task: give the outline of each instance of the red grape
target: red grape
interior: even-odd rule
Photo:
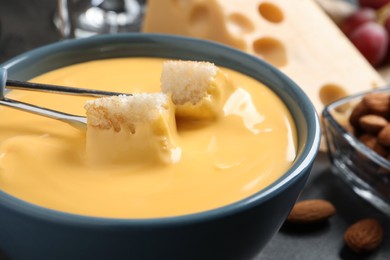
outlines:
[[[360,25],[370,21],[375,21],[376,19],[376,12],[371,8],[363,8],[358,10],[345,19],[341,25],[341,29],[344,33],[345,35],[349,36],[351,32],[355,30]]]
[[[358,2],[361,7],[368,7],[376,9],[378,9],[382,7],[388,3],[390,3],[390,0],[359,0]]]
[[[390,17],[387,17],[386,22],[385,20],[384,26],[388,34],[390,35]]]
[[[355,46],[369,62],[372,66],[376,66],[380,64],[384,59],[386,55],[389,41],[389,37],[384,27],[377,23],[373,22],[368,22],[361,25],[352,32],[348,37]]]
[[[385,21],[384,25],[383,25],[389,36],[389,44],[388,48],[385,62],[388,63],[389,63],[390,59],[390,17],[387,17],[387,19]]]

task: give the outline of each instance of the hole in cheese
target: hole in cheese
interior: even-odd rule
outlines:
[[[348,94],[345,89],[338,85],[334,84],[325,84],[320,88],[319,95],[320,101],[321,101],[323,105],[327,105],[334,101],[335,101],[348,95]],[[338,112],[343,112],[347,110],[349,106],[347,104],[343,106],[339,106],[337,109]]]
[[[260,56],[268,62],[277,67],[281,67],[286,65],[287,63],[287,57],[285,48],[283,42],[282,44],[279,40],[269,37],[263,37],[253,42],[253,49],[256,54]]]
[[[189,25],[190,32],[193,36],[200,37],[205,37],[207,34],[209,28],[210,22],[210,13],[208,9],[205,5],[195,5],[190,12],[189,19]]]
[[[279,23],[283,21],[284,19],[284,15],[281,9],[277,6],[271,3],[261,3],[258,8],[258,10],[261,16],[265,19],[273,23]]]
[[[251,33],[254,29],[254,25],[253,24],[245,15],[238,13],[233,13],[228,16],[227,21],[227,27],[230,33],[234,35],[238,35],[247,33]]]

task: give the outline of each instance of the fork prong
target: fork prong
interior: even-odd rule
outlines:
[[[7,70],[0,67],[0,105],[5,106],[35,114],[48,117],[54,119],[62,121],[69,124],[74,127],[85,132],[87,121],[85,117],[69,114],[54,110],[49,109],[18,101],[10,99],[5,97],[5,91],[7,80]]]
[[[4,93],[7,79],[7,70],[5,68],[1,68],[0,66],[0,89],[1,87],[0,92],[0,99],[4,99],[5,97]]]
[[[34,91],[47,92],[63,94],[74,95],[79,96],[100,97],[104,96],[127,95],[132,95],[119,92],[105,91],[93,89],[89,89],[73,87],[64,86],[47,84],[31,82],[22,81],[14,80],[7,80],[6,85],[7,89],[16,89]]]
[[[86,117],[70,114],[65,113],[51,109],[45,108],[30,104],[7,98],[3,98],[5,99],[0,99],[0,105],[1,105],[16,109],[35,114],[62,121],[69,124],[77,129],[85,131],[86,127],[87,121]]]

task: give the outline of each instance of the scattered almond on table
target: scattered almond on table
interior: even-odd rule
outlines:
[[[351,225],[346,231],[344,235],[344,240],[346,244],[349,248],[357,253],[363,253],[371,251],[376,249],[381,243],[383,239],[383,229],[380,223],[376,219],[368,218],[367,219],[363,219]]]
[[[336,210],[332,203],[325,200],[316,199],[318,200],[307,200],[301,201],[296,203],[289,215],[287,221],[291,223],[299,223],[303,224],[316,223],[322,222],[326,220],[335,214]]]
[[[380,222],[373,218],[366,218],[356,222],[348,227],[345,232],[343,238],[346,245],[353,251],[359,254],[372,251],[378,248],[382,242],[384,233],[383,228]],[[336,209],[332,203],[326,200],[320,199],[314,199],[310,200],[305,200],[297,202],[294,206],[286,220],[286,222],[294,224],[303,224],[307,225],[311,224],[324,222],[336,213]]]

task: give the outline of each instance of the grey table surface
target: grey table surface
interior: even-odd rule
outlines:
[[[299,199],[326,199],[332,202],[337,208],[337,214],[331,218],[327,224],[314,229],[298,229],[293,227],[283,226],[270,242],[258,255],[255,259],[299,260],[312,259],[318,260],[339,259],[354,259],[375,260],[390,259],[390,219],[357,196],[343,183],[332,174],[326,153],[319,153],[309,179]],[[0,63],[25,51],[60,40],[60,37],[52,21],[57,1],[53,0],[0,0]],[[357,255],[347,249],[343,242],[343,234],[348,226],[358,220],[366,217],[374,217],[382,221],[385,231],[385,238],[380,248],[372,253],[364,255]],[[0,252],[0,260],[7,259],[6,252]]]

